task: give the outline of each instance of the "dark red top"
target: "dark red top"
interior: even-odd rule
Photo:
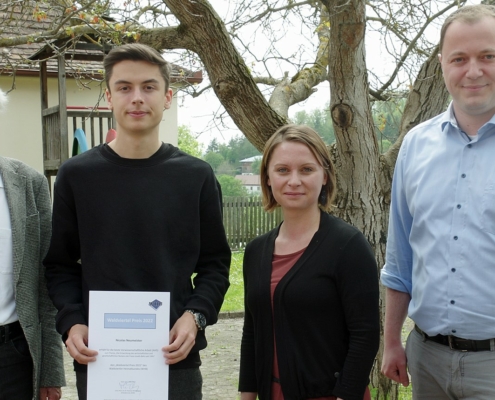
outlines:
[[[277,285],[280,281],[299,259],[306,249],[305,247],[297,252],[285,255],[281,255],[273,254],[271,281],[271,291],[272,313],[273,316],[273,301],[275,289]],[[272,383],[271,400],[284,400],[284,398],[280,383],[275,381]],[[278,380],[279,378],[279,373],[276,342],[274,337],[274,354],[273,369],[272,373],[274,378]],[[328,397],[323,397],[308,399],[309,400],[336,400],[336,396],[332,396]],[[367,387],[363,400],[371,400],[369,389]]]

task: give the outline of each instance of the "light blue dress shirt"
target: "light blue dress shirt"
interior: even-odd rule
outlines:
[[[410,317],[428,335],[453,335],[468,339],[484,339],[495,338],[495,116],[480,129],[477,136],[472,140],[458,127],[451,104],[446,112],[416,127],[408,133],[401,147],[394,172],[386,257],[386,263],[381,274],[381,282],[387,287],[411,294],[408,312]]]

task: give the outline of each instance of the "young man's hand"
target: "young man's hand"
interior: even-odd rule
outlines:
[[[185,312],[176,322],[170,332],[170,344],[162,348],[167,364],[175,364],[185,359],[188,355],[194,345],[198,329],[195,322],[194,317],[191,313]]]
[[[87,347],[88,339],[88,326],[80,324],[75,324],[77,325],[72,326],[68,333],[68,338],[65,343],[67,350],[71,356],[73,358],[80,364],[87,364],[90,362],[96,361],[96,356],[98,352]]]

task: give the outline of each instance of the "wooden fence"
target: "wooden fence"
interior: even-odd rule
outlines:
[[[256,237],[269,231],[279,225],[283,218],[281,209],[279,207],[270,213],[264,211],[260,197],[223,197],[223,220],[228,242],[232,250],[239,250],[245,248],[246,244]]]

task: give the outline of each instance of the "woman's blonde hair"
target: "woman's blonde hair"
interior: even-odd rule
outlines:
[[[273,195],[271,188],[268,184],[268,168],[274,149],[283,142],[295,142],[303,144],[307,146],[322,167],[327,178],[326,183],[322,186],[322,190],[318,200],[319,207],[324,211],[330,211],[335,194],[336,184],[335,170],[326,145],[316,131],[307,126],[290,124],[279,128],[266,142],[260,169],[260,175],[263,205],[266,211],[272,211],[279,206]]]

